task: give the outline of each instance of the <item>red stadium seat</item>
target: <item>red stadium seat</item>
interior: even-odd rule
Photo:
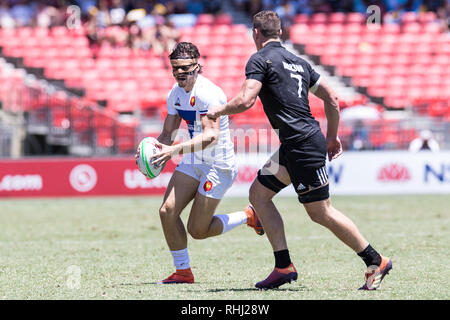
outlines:
[[[404,12],[401,17],[402,22],[405,23],[413,23],[418,21],[418,17],[419,18],[417,13],[412,11],[410,12]]]
[[[312,24],[325,24],[328,22],[328,18],[327,14],[323,13],[315,13],[311,15],[309,22]]]
[[[363,14],[355,12],[353,13],[348,13],[347,16],[347,23],[359,23],[361,24],[365,22],[366,21],[366,17]]]
[[[323,36],[328,32],[328,28],[327,25],[320,23],[318,24],[313,24],[309,26],[309,32],[314,36]]]
[[[196,25],[213,25],[215,21],[215,19],[213,15],[211,14],[199,14],[197,17]]]
[[[334,66],[338,74],[351,77],[352,84],[365,87],[370,95],[384,98],[384,105],[393,108],[405,108],[421,99],[426,104],[433,100],[433,106],[426,110],[431,116],[442,116],[442,109],[449,104],[436,104],[433,99],[447,97],[450,91],[450,73],[447,67],[450,59],[450,43],[446,35],[442,34],[434,13],[406,14],[401,16],[402,24],[383,24],[380,29],[367,28],[365,14],[319,13],[310,16],[302,14],[296,16],[290,31],[292,42],[306,44],[306,53],[320,56],[321,63]],[[19,28],[15,30],[0,29],[0,43],[6,56],[22,57],[26,66],[44,68],[44,73],[47,77],[64,79],[67,86],[84,87],[90,101],[108,99],[108,110],[119,112],[132,112],[137,106],[154,114],[164,104],[168,92],[174,83],[167,57],[159,58],[151,50],[135,52],[119,43],[118,47],[101,46],[95,60],[83,27],[81,31],[71,30],[64,27],[47,28]],[[180,30],[182,39],[197,43],[203,59],[204,74],[225,89],[228,98],[237,93],[244,78],[245,61],[256,51],[246,25],[233,25],[231,15],[198,15],[195,27]],[[311,109],[315,116],[323,117],[323,105],[316,98],[311,98]],[[106,29],[107,35],[123,35],[127,33],[127,28],[114,26]],[[250,114],[252,119],[263,119],[267,122],[264,116],[255,109]],[[393,142],[391,132],[386,140],[382,135],[380,144]],[[60,126],[64,118],[62,114],[54,119]],[[356,101],[345,101],[344,107],[351,106]],[[101,145],[108,146],[107,138],[102,139]],[[261,120],[248,120],[259,125]],[[245,123],[245,117],[237,122]]]
[[[353,34],[361,34],[361,33],[365,27],[362,24],[358,23],[350,23],[346,25],[344,25],[345,33],[346,34],[348,35]]]
[[[294,17],[294,21],[293,21],[295,25],[300,24],[307,24],[309,21],[309,15],[307,14],[298,14]]]
[[[329,34],[333,36],[341,35],[344,33],[345,29],[344,25],[337,23],[332,23],[334,24],[329,24],[326,29]]]
[[[223,14],[216,15],[214,23],[217,25],[231,25],[233,22],[232,16],[230,14],[226,13],[221,13]]]
[[[385,35],[393,34],[397,35],[401,32],[401,28],[399,24],[383,24],[381,28],[381,32]]]
[[[34,32],[33,33],[33,29],[28,27],[21,27],[17,29],[16,36],[19,38],[27,39],[32,37]]]
[[[213,26],[212,26],[210,30],[210,33],[214,35],[214,37],[219,36],[228,36],[232,35],[232,32],[231,25],[227,24],[217,24]]]
[[[441,33],[442,29],[441,25],[438,23],[430,23],[423,25],[423,31],[429,34],[433,34],[433,35]]]
[[[53,26],[50,31],[51,35],[60,37],[64,37],[68,35],[69,35],[69,30],[64,26]]]
[[[422,32],[422,25],[418,23],[406,23],[408,24],[404,24],[402,28],[403,28],[403,32],[407,33],[411,33],[418,34],[421,32]]]
[[[431,11],[427,11],[429,12],[422,12],[419,14],[418,21],[422,23],[423,24],[430,24],[430,23],[438,21],[438,17],[436,13]]]
[[[212,29],[212,25],[208,24],[197,24],[193,29],[192,34],[191,32],[191,37],[197,36],[209,36],[211,33]]]
[[[343,24],[346,22],[346,18],[347,18],[346,14],[341,12],[333,12],[335,13],[331,13],[328,18],[329,23],[334,23],[342,25]]]

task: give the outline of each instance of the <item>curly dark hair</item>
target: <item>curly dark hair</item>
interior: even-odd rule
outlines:
[[[198,48],[193,44],[189,42],[179,42],[169,56],[169,59],[197,59],[201,56],[200,55]]]

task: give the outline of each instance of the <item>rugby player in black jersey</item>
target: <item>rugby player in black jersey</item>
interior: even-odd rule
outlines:
[[[273,128],[278,132],[281,145],[279,149],[261,169],[251,187],[249,196],[251,204],[256,211],[274,251],[275,261],[275,268],[266,279],[257,283],[256,287],[262,289],[272,289],[298,278],[298,274],[290,258],[281,216],[271,199],[282,189],[292,183],[298,195],[299,200],[312,220],[327,228],[362,258],[367,267],[364,285],[359,289],[372,290],[378,288],[383,278],[392,268],[392,263],[389,258],[381,256],[365,239],[351,220],[332,206],[329,195],[329,184],[326,166],[326,156],[330,162],[342,153],[342,146],[338,137],[339,115],[339,105],[337,96],[324,78],[314,71],[308,62],[285,49],[280,43],[281,23],[278,15],[271,11],[263,11],[256,14],[253,19],[253,37],[257,50],[248,61],[246,67],[246,79],[239,94],[224,105],[210,107],[207,116],[213,119],[221,116],[244,112],[253,106],[257,97],[261,99],[265,113]],[[307,92],[311,92],[323,100],[327,123],[326,137],[322,134],[319,124],[311,114]]]

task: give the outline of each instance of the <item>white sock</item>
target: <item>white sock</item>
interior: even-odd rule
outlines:
[[[190,268],[190,263],[189,256],[187,248],[184,249],[175,251],[170,251],[172,255],[174,264],[177,270],[181,270]]]
[[[247,217],[245,212],[243,211],[239,211],[233,213],[216,215],[214,216],[220,219],[223,225],[223,229],[222,234],[229,231],[238,226],[247,222]]]

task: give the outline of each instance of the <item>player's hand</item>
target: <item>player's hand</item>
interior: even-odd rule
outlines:
[[[160,141],[155,141],[154,143],[160,150],[160,152],[156,153],[152,158],[151,164],[156,166],[158,167],[162,165],[165,165],[167,161],[169,161],[172,157],[174,155],[175,149],[173,146],[166,145],[159,142]]]
[[[340,140],[339,137],[337,137],[334,139],[327,138],[327,152],[329,161],[331,161],[335,159],[341,155],[343,151],[342,149],[342,145]]]
[[[206,115],[209,119],[214,120],[216,120],[219,116],[218,112],[217,112],[219,108],[218,106],[210,106]]]

